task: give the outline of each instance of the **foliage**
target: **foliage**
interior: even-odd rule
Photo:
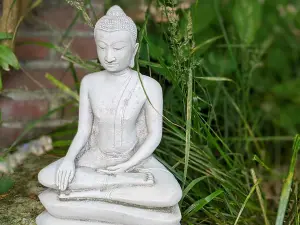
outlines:
[[[0,195],[6,193],[14,184],[13,180],[8,177],[0,177]]]
[[[16,69],[19,69],[20,67],[17,59],[12,49],[2,44],[0,44],[0,90],[1,92],[2,88],[1,70],[9,71],[10,70],[10,66]],[[8,33],[0,32],[0,41],[10,39],[12,39],[12,35]]]
[[[140,48],[137,69],[156,78],[162,84],[164,91],[164,113],[165,119],[163,140],[156,152],[160,159],[174,174],[182,185],[184,194],[181,203],[184,223],[189,224],[278,224],[299,224],[298,180],[292,178],[297,164],[296,157],[298,150],[298,135],[292,150],[291,142],[299,129],[300,121],[298,114],[300,108],[299,75],[300,67],[298,62],[300,57],[299,37],[300,21],[300,5],[298,1],[276,0],[231,0],[227,1],[215,0],[196,0],[189,9],[179,9],[180,2],[173,0],[156,0],[155,4],[157,8],[163,8],[163,13],[168,19],[168,23],[157,23],[148,11],[144,25],[140,26]],[[76,124],[72,124],[53,132],[56,149],[53,153],[63,155],[68,147],[76,131]],[[76,64],[93,72],[100,67],[97,63],[82,60],[70,52],[62,51],[60,47],[49,43],[37,43],[64,52],[64,59],[70,62],[70,69]],[[283,187],[281,199],[267,197],[270,191],[266,187],[275,180],[275,186],[280,186],[284,171],[282,167],[291,163],[290,171]],[[48,75],[49,80],[73,97],[76,108],[77,94]],[[74,4],[82,13],[84,9],[76,6],[75,2],[83,2],[73,0]],[[169,11],[170,7],[177,8],[176,13]],[[78,80],[74,74],[74,82]]]

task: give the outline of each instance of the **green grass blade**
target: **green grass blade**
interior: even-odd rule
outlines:
[[[254,155],[253,159],[251,160],[256,161],[267,170],[270,172],[273,172],[271,168],[266,165],[257,155]]]
[[[270,225],[270,223],[268,219],[265,206],[259,185],[257,185],[256,188],[256,190],[259,201],[262,211],[265,223],[265,225]],[[253,168],[249,171],[251,171],[252,178],[254,183],[257,183],[257,179],[256,174],[254,169]]]
[[[252,195],[255,190],[256,190],[256,186],[260,183],[260,180],[258,180],[251,189],[250,192],[246,198],[239,212],[234,224],[235,225],[237,224],[246,205],[248,201]]]
[[[79,101],[79,96],[76,92],[72,91],[69,87],[64,84],[48,73],[44,76],[50,81],[58,88],[68,95],[72,97],[77,101]]]
[[[191,135],[192,119],[191,121],[192,115],[192,107],[193,89],[193,72],[190,68],[187,86],[188,89],[187,100],[186,127],[186,136],[185,153],[185,157],[184,174],[182,187],[184,188],[185,186],[186,179],[188,170],[189,160],[191,144]]]
[[[84,1],[80,0],[65,0],[67,3],[76,8],[80,11],[81,11],[81,12],[86,23],[88,25],[92,28],[94,27],[94,25],[90,17],[89,16],[88,12],[86,10],[85,6]]]
[[[64,43],[63,42],[68,36],[70,32],[74,26],[77,22],[79,17],[80,17],[80,11],[77,11],[77,12],[74,18],[67,28],[66,30],[63,34],[60,41],[60,44]]]
[[[297,134],[294,139],[293,150],[293,154],[289,169],[289,171],[286,179],[283,185],[279,204],[278,213],[277,211],[276,225],[282,225],[284,222],[285,214],[287,207],[291,191],[291,187],[295,170],[297,160],[297,156],[300,146],[300,135]]]
[[[80,82],[75,68],[73,63],[70,63],[69,68],[71,72],[75,85],[76,90],[79,95],[80,87]]]
[[[206,197],[197,201],[191,205],[188,209],[184,211],[183,216],[184,218],[188,217],[192,215],[200,210],[206,205],[218,196],[224,192],[223,190],[219,189]]]
[[[216,41],[217,40],[218,40],[224,36],[222,35],[220,36],[214,37],[205,41],[202,43],[198,45],[191,50],[191,55],[195,53],[199,50],[204,46],[212,43]]]
[[[182,199],[183,200],[189,192],[189,191],[193,189],[193,187],[201,181],[205,179],[206,177],[207,179],[207,176],[203,176],[195,179],[184,189]]]
[[[145,66],[149,66],[150,67],[164,69],[162,68],[165,68],[158,63],[154,63],[149,61],[141,60],[140,58],[139,63],[140,65]]]
[[[224,77],[195,77],[196,79],[200,79],[210,81],[217,81],[215,82],[227,81],[234,82],[232,79]]]

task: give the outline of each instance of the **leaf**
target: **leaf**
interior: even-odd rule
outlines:
[[[13,184],[14,186],[14,181],[10,178],[6,177],[2,177],[1,179],[0,177],[0,194],[4,194],[4,193],[8,192],[9,189],[12,188]]]
[[[284,219],[286,210],[288,203],[291,191],[291,187],[295,170],[297,159],[298,152],[300,148],[300,135],[296,135],[294,139],[293,150],[293,154],[290,165],[288,174],[283,186],[280,199],[279,206],[277,214],[276,223],[276,225],[281,225],[284,223]]]
[[[201,199],[192,204],[183,214],[184,217],[189,216],[190,216],[195,213],[202,209],[205,205],[212,201],[212,200],[218,196],[223,193],[223,190],[219,189],[203,199]]]
[[[203,30],[208,27],[211,23],[216,17],[216,16],[213,4],[214,1],[210,0],[198,0],[192,5],[191,10],[192,19],[193,27],[193,32],[195,33]]]
[[[0,59],[0,66],[3,70],[7,71],[11,70],[9,68],[9,65]]]
[[[19,69],[20,67],[19,63],[16,56],[15,55],[12,50],[8,47],[4,45],[0,45],[0,61],[2,61],[1,65],[4,65],[7,70],[7,67],[5,65],[7,64],[11,66],[16,69]]]
[[[90,17],[89,16],[87,11],[86,10],[85,4],[84,1],[80,0],[66,0],[67,3],[81,11],[86,23],[88,23],[86,24],[93,28],[94,26]]]
[[[194,186],[204,179],[208,177],[207,176],[203,176],[195,179],[184,189],[182,199],[186,198],[185,197]]]
[[[238,225],[237,224],[242,213],[248,201],[252,195],[255,190],[257,186],[260,182],[261,181],[257,181],[253,186],[250,191],[245,200],[242,206],[236,219],[234,225]]]
[[[139,60],[139,64],[142,66],[149,66],[153,68],[156,68],[163,69],[163,65],[162,67],[159,63],[154,63],[149,61],[141,60]]]
[[[235,3],[232,13],[233,15],[233,20],[235,24],[238,33],[242,42],[248,45],[249,45],[255,40],[256,34],[259,28],[260,28],[262,16],[262,3],[261,3],[257,0],[236,0]]]
[[[45,76],[48,80],[52,82],[54,85],[60,89],[65,93],[72,97],[77,101],[79,101],[79,95],[64,84],[48,73]]]
[[[195,77],[196,79],[200,79],[210,81],[214,81],[218,82],[223,81],[227,81],[234,82],[232,79],[224,77]]]
[[[9,33],[4,32],[0,32],[0,40],[3,40],[12,39],[13,35]]]
[[[187,85],[188,92],[187,94],[187,98],[186,109],[187,107],[186,116],[186,129],[185,148],[185,154],[184,173],[184,177],[182,186],[184,189],[186,179],[187,177],[189,162],[191,146],[191,139],[192,119],[192,110],[193,104],[192,106],[193,92],[193,70],[191,69],[190,68],[189,73]]]
[[[251,160],[256,161],[267,170],[270,172],[272,172],[272,169],[265,164],[257,155],[254,155],[253,159]]]
[[[203,42],[199,44],[195,47],[192,49],[191,54],[194,54],[195,53],[204,47],[211,44],[217,40],[223,37],[224,36],[216,36],[218,37],[214,37]]]

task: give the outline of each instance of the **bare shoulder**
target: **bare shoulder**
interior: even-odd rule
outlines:
[[[161,92],[162,90],[162,88],[159,82],[152,78],[148,76],[144,75],[142,75],[142,78],[143,84],[146,90],[148,90],[152,92],[153,91],[157,92],[157,91]]]
[[[96,83],[100,83],[99,80],[103,79],[103,71],[98,71],[100,72],[96,72],[88,74],[83,77],[81,81],[81,86],[85,86],[87,87],[92,85]]]

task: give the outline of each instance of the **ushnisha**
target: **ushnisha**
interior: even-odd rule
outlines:
[[[47,210],[37,218],[37,225],[51,225],[55,224],[64,225],[180,225],[181,214],[178,205],[182,195],[182,191],[175,177],[152,155],[162,139],[162,125],[163,99],[161,86],[158,82],[147,76],[139,74],[133,70],[135,56],[138,49],[136,25],[124,12],[119,6],[113,6],[108,11],[106,15],[99,19],[94,29],[95,41],[99,60],[105,70],[86,75],[81,82],[80,93],[78,130],[65,157],[59,159],[40,171],[38,176],[39,182],[49,188],[39,195],[40,199]]]

